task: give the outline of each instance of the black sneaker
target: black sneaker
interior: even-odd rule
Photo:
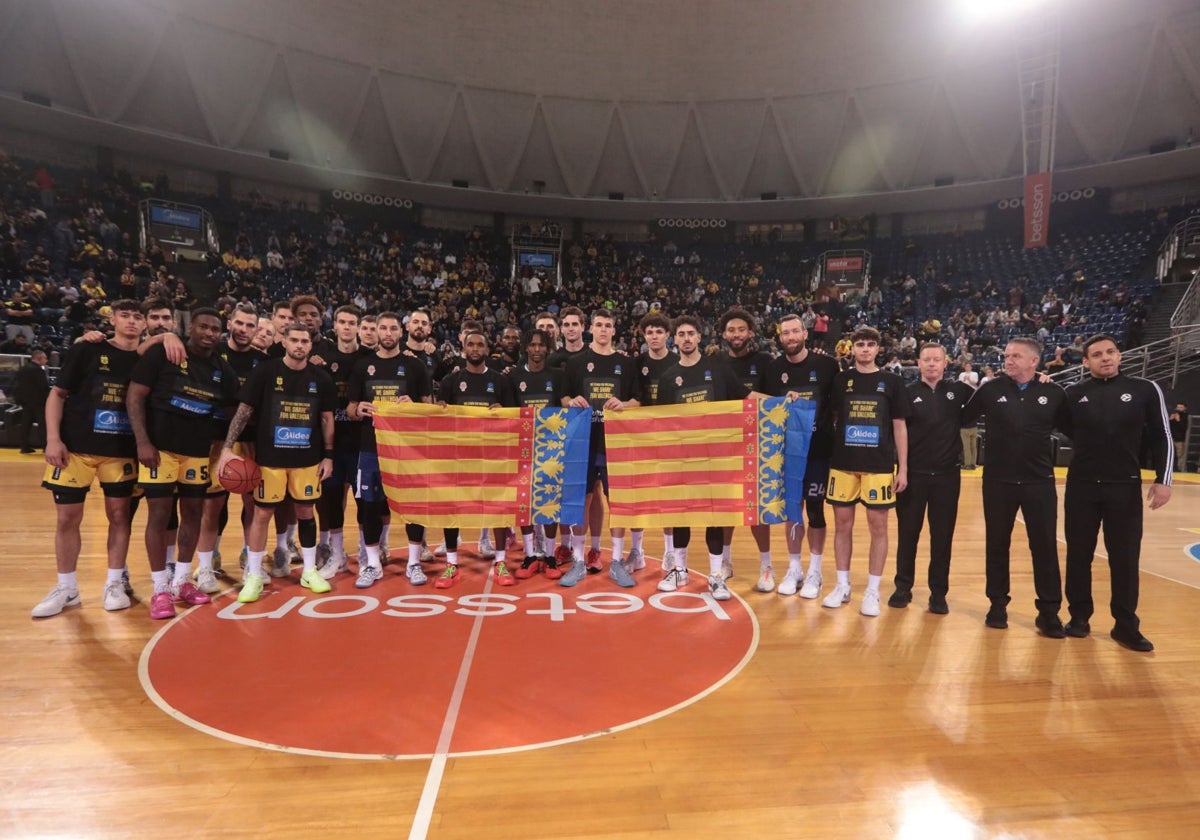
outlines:
[[[897,589],[890,597],[887,603],[890,608],[906,608],[912,599],[912,593],[908,590]]]
[[[935,594],[930,596],[928,608],[930,613],[941,615],[948,614],[949,610],[945,596]]]
[[[1084,621],[1077,621],[1073,619],[1066,623],[1064,630],[1067,636],[1075,638],[1086,638],[1090,633],[1090,626],[1088,622]]]
[[[996,629],[1006,629],[1008,625],[1006,607],[993,605],[989,610],[985,619],[986,626]]]
[[[1120,632],[1115,628],[1110,632],[1110,636],[1121,645],[1131,650],[1139,652],[1149,652],[1154,650],[1154,645],[1144,636],[1139,631],[1132,634]]]
[[[1063,624],[1057,615],[1049,614],[1039,614],[1034,622],[1040,633],[1048,638],[1059,639],[1065,638],[1066,634]]]

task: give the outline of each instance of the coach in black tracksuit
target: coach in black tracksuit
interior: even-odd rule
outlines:
[[[1174,454],[1164,397],[1155,382],[1119,373],[1120,353],[1113,337],[1103,334],[1091,337],[1084,345],[1084,365],[1092,376],[1067,390],[1058,426],[1074,440],[1074,452],[1067,476],[1064,507],[1067,550],[1065,590],[1071,617],[1065,633],[1079,639],[1088,635],[1093,608],[1091,566],[1101,526],[1111,574],[1111,612],[1116,622],[1111,637],[1130,649],[1150,652],[1154,645],[1142,635],[1136,611],[1139,593],[1139,561],[1143,519],[1139,452],[1144,440],[1153,454],[1155,478],[1147,496],[1152,510],[1169,502]]]
[[[971,387],[961,382],[942,379],[947,363],[945,348],[933,343],[922,345],[919,355],[920,381],[907,385],[912,412],[908,418],[908,487],[897,496],[898,539],[896,559],[895,590],[888,602],[889,607],[904,608],[912,599],[918,543],[928,508],[930,543],[930,561],[928,571],[929,611],[936,614],[948,613],[947,596],[952,543],[956,522],[961,482],[959,462],[962,456],[961,411],[973,392]]]
[[[1020,338],[1009,341],[1004,354],[1005,376],[991,380],[976,391],[963,410],[962,423],[970,426],[982,416],[986,418],[986,444],[982,494],[985,522],[986,593],[991,603],[985,622],[989,628],[1006,628],[1010,584],[1009,565],[1012,528],[1019,510],[1024,520],[1032,558],[1038,616],[1035,624],[1044,636],[1062,639],[1066,634],[1058,616],[1062,595],[1056,536],[1057,502],[1050,437],[1066,392],[1056,384],[1036,382],[1035,375],[1042,351],[1041,344],[1031,339]]]

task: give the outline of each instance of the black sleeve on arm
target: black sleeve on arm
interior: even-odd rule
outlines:
[[[1145,402],[1145,433],[1152,455],[1155,474],[1155,484],[1171,485],[1174,466],[1174,446],[1170,431],[1169,418],[1162,392],[1157,383],[1147,380],[1148,392]]]

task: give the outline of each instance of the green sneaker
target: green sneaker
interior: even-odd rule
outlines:
[[[257,601],[262,594],[264,582],[261,575],[249,574],[245,575],[242,588],[238,594],[237,601],[241,603],[251,603]]]
[[[300,584],[304,587],[309,589],[316,594],[321,594],[330,592],[332,588],[329,582],[324,579],[316,568],[304,570],[300,579]]]

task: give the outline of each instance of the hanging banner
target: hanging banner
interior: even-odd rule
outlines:
[[[1048,245],[1049,218],[1051,199],[1051,172],[1026,175],[1024,185],[1024,245],[1026,249],[1042,247]]]

